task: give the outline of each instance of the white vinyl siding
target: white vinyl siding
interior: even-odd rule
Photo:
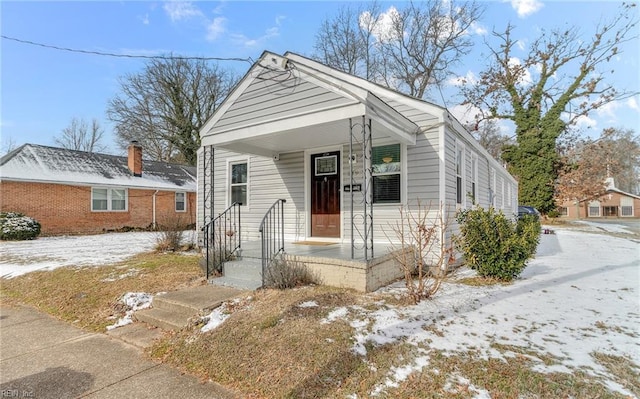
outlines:
[[[349,99],[310,82],[293,79],[291,85],[283,84],[278,78],[283,74],[276,72],[265,72],[252,82],[219,120],[209,134],[214,134],[221,131],[264,123],[323,109],[329,109],[337,106],[355,103],[354,99]]]
[[[92,188],[91,197],[91,210],[95,212],[124,212],[128,210],[128,190],[123,188],[122,189],[116,188]]]

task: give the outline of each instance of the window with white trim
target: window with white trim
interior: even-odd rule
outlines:
[[[491,206],[491,207],[496,208],[496,191],[497,193],[496,186],[496,171],[494,168],[490,168],[490,181],[489,198],[489,202]]]
[[[598,201],[590,201],[588,205],[588,217],[600,217],[600,202]]]
[[[557,208],[560,216],[568,216],[568,207],[561,206]]]
[[[186,212],[186,193],[184,192],[176,192],[175,195],[175,211],[178,212]]]
[[[464,190],[464,183],[465,161],[465,150],[464,146],[460,142],[456,141],[455,156],[455,163],[456,185],[456,203],[464,206],[465,195]]]
[[[243,161],[239,162],[230,162],[230,186],[229,190],[230,194],[230,204],[237,203],[244,205],[247,205],[248,177],[248,165],[247,161]]]
[[[106,188],[92,188],[91,195],[91,210],[97,212],[106,211],[106,212],[110,211],[119,212],[128,210],[128,189]]]
[[[401,202],[401,175],[402,169],[401,148],[401,144],[392,144],[390,145],[377,146],[372,148],[372,158],[371,162],[372,166],[373,188],[373,204],[392,204]]]
[[[475,205],[478,199],[477,194],[478,196],[477,178],[478,180],[478,158],[477,154],[473,153],[471,155],[471,195],[472,201]]]
[[[633,198],[629,197],[624,197],[624,196],[620,198],[620,216],[623,217],[632,217],[633,215]]]

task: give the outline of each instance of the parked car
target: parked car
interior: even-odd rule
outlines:
[[[526,215],[531,215],[538,219],[540,218],[540,212],[535,208],[531,206],[525,206],[521,205],[519,206],[518,207],[518,217],[519,219],[525,216]]]

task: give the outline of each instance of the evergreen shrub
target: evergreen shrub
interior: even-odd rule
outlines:
[[[480,276],[493,278],[505,281],[510,281],[519,276],[526,266],[526,261],[536,252],[540,231],[540,223],[533,217],[526,217],[517,222],[508,218],[501,212],[496,212],[493,208],[485,209],[477,208],[462,211],[458,213],[457,218],[460,228],[460,234],[455,238],[458,249],[462,251],[469,267],[477,271]]]
[[[41,224],[34,219],[17,212],[2,212],[0,215],[0,240],[30,240],[35,238],[41,233]]]

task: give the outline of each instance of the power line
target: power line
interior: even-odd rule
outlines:
[[[159,55],[155,56],[149,55],[121,54],[105,52],[86,50],[63,47],[41,43],[31,41],[3,35],[0,36],[4,39],[26,44],[62,51],[94,55],[122,58],[152,59],[169,60],[191,60],[214,61],[234,61],[247,62],[253,65],[253,60],[249,57],[245,58],[229,57],[231,58],[217,57],[206,57],[184,56],[165,56]]]

